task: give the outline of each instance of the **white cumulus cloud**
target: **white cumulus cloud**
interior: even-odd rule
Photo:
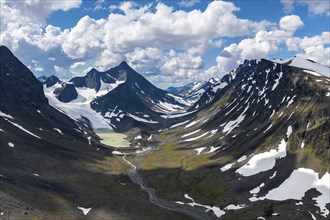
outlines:
[[[330,4],[328,0],[281,0],[282,5],[283,3],[284,11],[288,13],[292,12],[297,5],[300,6],[307,6],[308,8],[308,12],[313,15],[325,15],[329,16],[330,14]]]
[[[330,47],[324,47],[323,45],[319,45],[317,46],[313,46],[305,48],[303,53],[299,53],[296,55],[303,57],[307,59],[311,59],[311,60],[315,61],[324,65],[330,66]]]
[[[219,55],[216,59],[218,71],[223,74],[228,72],[234,69],[241,63],[246,59],[256,59],[267,58],[271,54],[275,54],[280,50],[280,46],[285,44],[287,42],[293,37],[294,33],[297,29],[303,25],[303,23],[298,15],[291,15],[282,17],[279,22],[279,28],[269,31],[262,30],[256,33],[253,38],[247,38],[242,40],[238,43],[233,43],[222,50]]]
[[[318,35],[311,37],[306,37],[306,36],[302,38],[297,37],[293,37],[291,38],[286,41],[287,46],[290,51],[297,51],[308,48],[309,47],[321,45],[330,44],[330,32],[324,32],[319,35]]]
[[[44,23],[51,13],[60,10],[65,11],[81,6],[81,0],[59,1],[26,0],[18,1],[1,0],[0,22],[1,26],[0,41],[11,49],[34,71],[38,73],[57,74],[63,78],[67,78],[84,73],[94,66],[102,72],[125,60],[136,70],[158,85],[181,84],[213,77],[231,70],[246,59],[252,59],[263,58],[281,51],[285,45],[287,50],[293,51],[320,62],[327,63],[326,54],[329,50],[329,32],[324,32],[319,35],[310,37],[294,37],[296,31],[305,25],[298,15],[288,15],[281,18],[278,24],[263,20],[256,21],[239,18],[239,9],[233,2],[225,1],[210,1],[204,10],[189,8],[200,1],[196,0],[183,0],[177,3],[187,9],[182,10],[171,7],[159,1],[145,5],[142,1],[120,1],[115,5],[103,0],[98,0],[94,5],[96,10],[102,10],[106,7],[109,13],[106,17],[97,19],[87,15],[82,17],[73,27],[65,29]],[[214,52],[219,47],[215,65],[205,69],[205,54],[210,51]],[[316,10],[318,4],[305,4],[312,10],[311,14],[327,14],[321,10]],[[289,5],[292,11],[298,2],[292,1],[286,4],[289,12]],[[232,43],[231,39],[240,40]],[[36,59],[38,63],[31,62]],[[223,45],[227,42],[231,44]]]
[[[53,12],[58,10],[67,11],[73,8],[76,8],[80,6],[82,2],[82,0],[57,1],[41,0],[19,0],[21,1],[13,0],[2,0],[2,4],[6,4],[20,11],[21,16],[28,17],[36,23],[45,23],[45,19]]]
[[[104,48],[103,38],[104,36],[104,26],[107,20],[103,19],[96,20],[86,15],[80,19],[76,26],[69,31],[63,41],[62,48],[65,53],[71,58],[81,58],[85,57],[98,55]]]
[[[200,2],[200,0],[182,0],[178,2],[178,5],[182,7],[191,7]]]
[[[280,27],[285,30],[294,32],[295,31],[299,28],[303,26],[304,24],[301,20],[299,16],[295,15],[288,15],[290,16],[286,16],[282,18],[281,17],[280,23]]]
[[[72,69],[74,69],[85,66],[87,64],[84,62],[76,62],[69,67]]]

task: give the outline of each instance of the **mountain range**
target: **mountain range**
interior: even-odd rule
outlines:
[[[303,58],[247,60],[221,78],[160,90],[135,71],[125,62],[104,72],[92,69],[84,76],[76,77],[64,82],[54,76],[37,78],[6,47],[1,46],[0,128],[1,140],[1,211],[7,218],[42,217],[56,218],[60,216],[65,218],[162,219],[328,219],[330,207],[330,176],[329,172],[330,130],[330,68]],[[112,137],[118,135],[112,131],[123,133],[130,146],[118,147],[115,138],[108,142],[98,134],[101,129]]]
[[[128,66],[127,62],[122,62],[120,65],[105,72],[100,72],[95,69],[90,70],[84,77],[75,77],[67,82],[62,82],[55,76],[51,76],[44,80],[41,76],[40,81],[45,85],[45,95],[51,100],[52,105],[61,109],[73,117],[79,119],[82,117],[95,129],[114,129],[117,131],[126,131],[134,127],[148,128],[149,127],[155,127],[154,124],[159,124],[162,120],[162,115],[175,111],[182,111],[188,108],[191,103],[183,98],[169,93],[154,86],[141,75]]]

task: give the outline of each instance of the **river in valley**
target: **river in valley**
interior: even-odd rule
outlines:
[[[142,191],[146,192],[149,196],[149,200],[154,204],[165,209],[166,209],[187,215],[195,219],[209,219],[207,215],[203,213],[203,210],[192,207],[188,205],[183,206],[174,202],[170,201],[163,200],[156,196],[155,189],[154,189],[145,185],[145,183],[138,169],[137,165],[133,164],[127,157],[137,154],[141,155],[146,153],[155,148],[147,148],[147,150],[140,150],[130,153],[120,152],[121,148],[130,148],[130,143],[127,139],[127,135],[108,130],[96,130],[95,133],[101,138],[100,143],[111,146],[118,149],[115,151],[118,156],[121,154],[122,158],[131,168],[127,173],[127,174],[131,181],[138,185]]]

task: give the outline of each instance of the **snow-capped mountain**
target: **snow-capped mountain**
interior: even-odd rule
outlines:
[[[245,65],[250,65],[248,59],[244,63],[234,70],[227,74],[220,80],[215,80],[214,83],[210,84],[204,92],[200,94],[200,96],[191,108],[192,109],[197,109],[217,99],[221,94],[221,90],[235,78],[237,74],[241,69]],[[293,58],[281,59],[275,59],[271,60],[272,62],[283,65],[298,68],[302,70],[306,73],[311,74],[317,76],[325,76],[330,77],[330,68],[310,60],[305,59],[298,57],[291,57]]]
[[[170,87],[165,90],[169,92],[171,92],[170,93],[184,97],[186,99],[192,101],[190,102],[195,102],[211,87],[221,82],[220,81],[218,78],[212,78],[207,81],[201,81],[193,83],[191,83],[181,87]]]
[[[110,129],[112,128],[121,131],[136,127],[154,126],[154,124],[161,124],[164,119],[162,115],[187,109],[191,103],[180,97],[166,92],[154,86],[143,77],[131,68],[126,62],[122,62],[119,66],[110,69],[104,72],[100,72],[94,69],[88,72],[86,76],[73,78],[68,82],[64,82],[47,79],[44,83],[44,88],[46,96],[50,100],[50,104],[65,112],[73,118],[87,120],[93,128],[98,129],[103,128]]]
[[[189,84],[182,86],[177,87],[171,86],[166,89],[166,91],[176,95],[182,95],[194,85],[196,83],[189,83]]]
[[[209,84],[209,85],[203,92],[198,95],[199,97],[190,108],[189,110],[197,110],[205,106],[206,105],[208,105],[218,98],[222,93],[223,89],[234,79],[236,75],[235,71],[233,71],[223,76],[221,80],[214,80],[212,79],[210,80],[215,83]]]
[[[146,174],[147,180],[153,182],[160,194],[164,193],[161,182],[175,176],[175,182],[183,183],[181,188],[171,183],[166,189],[176,187],[172,194],[181,194],[181,199],[174,197],[178,204],[185,205],[194,202],[209,210],[213,210],[213,218],[224,217],[234,209],[236,216],[245,216],[249,219],[255,219],[259,216],[265,216],[280,215],[282,219],[297,217],[301,219],[325,219],[329,217],[330,199],[329,149],[330,145],[330,87],[329,68],[313,62],[299,58],[294,58],[283,62],[266,60],[247,60],[235,70],[221,80],[224,84],[213,95],[207,104],[188,115],[183,115],[177,125],[172,125],[170,129],[159,134],[159,139],[172,140],[173,146],[166,143],[160,146],[163,150],[154,152],[146,158],[145,167],[153,167],[153,162],[149,159],[163,155],[164,149],[176,159],[171,160],[171,166],[181,167],[177,172],[171,171],[161,176]],[[185,168],[191,170],[190,177],[180,175]],[[166,165],[158,161],[155,165],[161,167]],[[266,207],[266,211],[260,211],[260,207]],[[292,213],[288,210],[299,210]],[[232,213],[228,218],[234,217]]]

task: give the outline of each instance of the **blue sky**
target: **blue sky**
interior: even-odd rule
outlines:
[[[180,85],[194,81],[218,77],[233,69],[245,59],[275,58],[284,58],[296,55],[314,60],[325,65],[330,65],[329,30],[330,0],[260,0],[204,1],[200,0],[164,1],[83,1],[79,0],[61,1],[33,1],[25,0],[19,1],[1,0],[1,28],[0,43],[10,48],[37,76],[54,74],[63,79],[85,74],[90,68],[95,67],[102,71],[118,65],[122,60],[126,60],[131,66],[158,86],[164,88],[170,85]]]

